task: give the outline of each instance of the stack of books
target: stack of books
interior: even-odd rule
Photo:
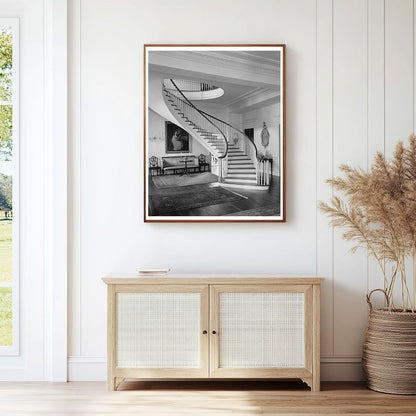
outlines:
[[[172,269],[166,268],[167,269],[159,268],[140,268],[136,270],[140,276],[160,276],[167,275],[170,271]]]

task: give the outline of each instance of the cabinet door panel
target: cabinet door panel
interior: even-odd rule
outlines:
[[[119,293],[117,303],[118,307],[117,312],[118,319],[117,326],[118,330],[117,339],[117,365],[121,367],[162,368],[198,368],[200,364],[200,297],[198,293]]]
[[[116,293],[116,326],[117,330],[115,335],[116,349],[115,363],[117,376],[122,376],[123,370],[127,369],[137,371],[137,377],[175,376],[175,369],[178,375],[201,376],[207,376],[207,336],[202,333],[208,329],[207,309],[208,297],[208,290],[206,286],[202,288],[186,289],[176,286],[162,288],[140,287],[134,292],[125,291]]]
[[[305,298],[304,293],[219,293],[219,346],[220,354],[219,367],[224,368],[243,368],[304,367],[305,363],[304,334],[304,312]]]
[[[288,375],[290,371],[297,371],[304,377],[309,374],[311,356],[311,351],[306,341],[309,337],[312,316],[310,312],[311,298],[311,288],[307,286],[286,287],[270,286],[212,286],[211,295],[211,327],[216,333],[211,335],[211,345],[212,351],[211,376],[228,376],[238,374],[245,376],[262,377],[272,376],[279,373]],[[282,369],[289,370],[282,373]]]

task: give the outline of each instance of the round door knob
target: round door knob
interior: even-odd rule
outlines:
[[[212,334],[214,334],[215,336],[216,332],[215,329],[214,331],[213,329]]]
[[[203,330],[203,334],[207,334],[207,331],[205,330]]]

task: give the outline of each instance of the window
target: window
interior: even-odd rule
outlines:
[[[0,19],[0,354],[17,354],[19,345],[18,336],[18,309],[19,292],[18,283],[18,209],[17,205],[18,185],[18,104],[18,19]]]

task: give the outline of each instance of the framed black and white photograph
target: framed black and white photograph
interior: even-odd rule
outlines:
[[[207,221],[224,222],[285,222],[285,45],[144,45],[144,221],[149,222],[203,222]]]

